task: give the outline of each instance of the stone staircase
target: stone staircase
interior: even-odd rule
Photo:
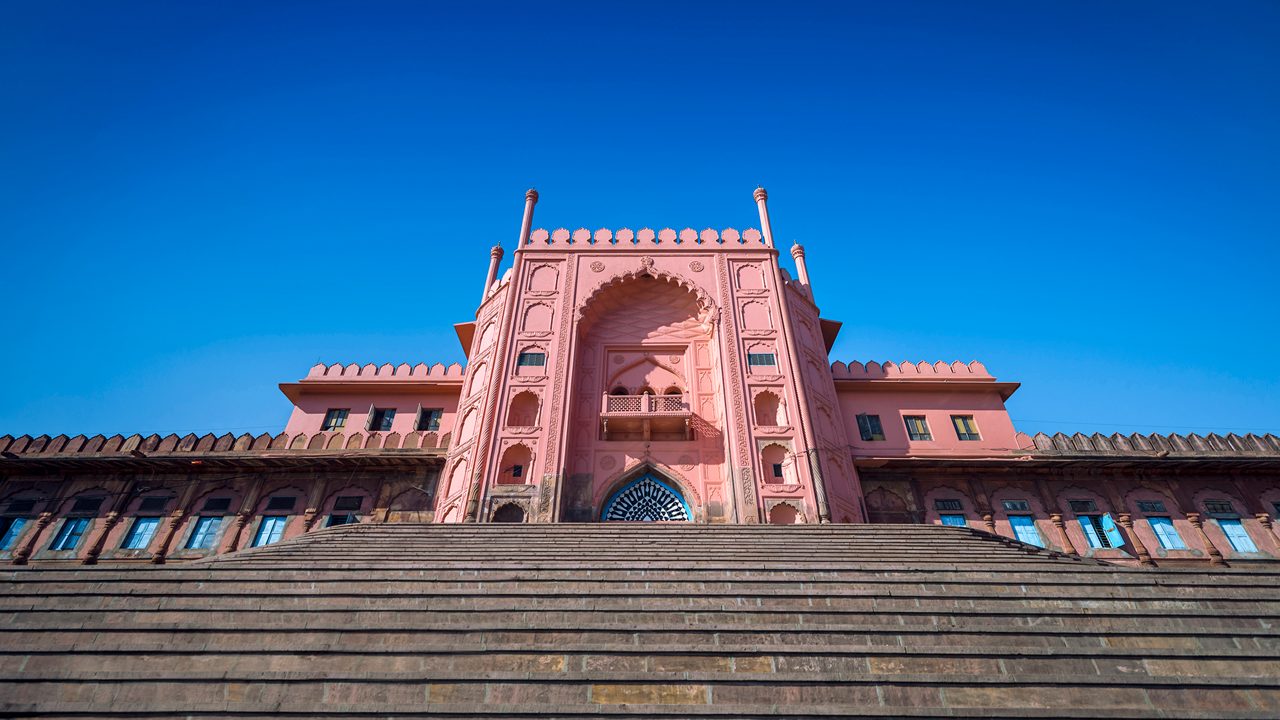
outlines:
[[[1260,718],[1280,716],[1280,572],[1270,569],[1173,571],[1118,568],[1040,550],[971,530],[931,526],[458,525],[368,524],[317,531],[292,541],[186,565],[11,568],[0,577],[0,716],[360,717],[666,717]]]

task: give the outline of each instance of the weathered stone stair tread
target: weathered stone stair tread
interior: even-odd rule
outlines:
[[[292,541],[184,566],[16,568],[0,575],[0,714],[312,717],[1079,717],[1244,718],[1280,716],[1280,573],[1265,571],[1149,571],[1122,568],[1039,550],[964,529],[911,526],[812,527],[366,525],[318,531]]]

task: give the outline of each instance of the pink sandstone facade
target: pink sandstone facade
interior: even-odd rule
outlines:
[[[1017,386],[996,381],[979,364],[829,365],[826,356],[841,324],[820,317],[801,245],[789,249],[797,272],[785,270],[771,231],[765,190],[755,191],[762,230],[532,230],[537,193],[529,191],[513,265],[497,277],[504,250],[495,246],[475,320],[456,326],[468,358],[467,368],[316,366],[304,380],[282,387],[296,405],[286,433],[317,433],[330,409],[345,409],[366,426],[348,427],[339,444],[365,443],[371,414],[382,408],[396,410],[388,432],[401,436],[418,431],[423,408],[440,410],[437,434],[449,447],[435,513],[441,522],[486,521],[504,506],[535,522],[606,520],[610,499],[640,477],[654,480],[680,500],[669,519],[728,523],[865,522],[854,454],[977,456],[1027,446],[1030,439],[1017,437],[1002,403]],[[904,413],[923,415],[932,431],[932,440],[908,440],[905,426],[888,420]],[[863,442],[855,417],[875,413],[883,420],[884,441]],[[952,414],[970,418],[979,430],[974,440],[961,441],[953,430]]]
[[[534,230],[535,191],[529,191],[509,268],[502,247],[493,247],[474,319],[455,325],[467,365],[315,365],[303,379],[280,387],[295,407],[282,434],[270,436],[0,437],[0,560],[14,562],[182,561],[275,542],[343,522],[542,523],[624,520],[732,524],[905,523],[958,524],[1059,552],[1136,565],[1270,561],[1280,555],[1280,439],[1273,435],[1029,436],[1016,432],[1004,405],[1019,385],[999,381],[977,362],[864,363],[827,360],[841,323],[821,317],[802,247],[776,248],[764,189],[755,190],[760,230]]]

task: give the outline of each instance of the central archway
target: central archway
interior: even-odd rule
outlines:
[[[652,474],[646,473],[616,491],[606,501],[601,517],[603,521],[651,522],[660,521],[691,521],[692,513],[688,504],[680,492]]]

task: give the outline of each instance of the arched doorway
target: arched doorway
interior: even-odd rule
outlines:
[[[526,515],[523,509],[516,505],[508,503],[502,506],[493,513],[492,522],[499,523],[521,523],[525,522]]]
[[[662,521],[691,521],[692,513],[682,494],[671,485],[647,472],[614,492],[605,503],[601,518],[605,521],[653,522]]]

